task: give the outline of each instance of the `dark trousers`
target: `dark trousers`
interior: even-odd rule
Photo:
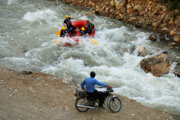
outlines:
[[[68,30],[72,28],[72,30],[77,30],[75,29],[77,28],[72,25],[68,25],[67,28]]]
[[[76,29],[77,28],[72,25],[70,25],[68,26],[67,27],[68,31],[67,29],[68,32],[66,33],[71,33],[71,36],[75,36],[76,34],[76,30],[75,32]]]
[[[96,90],[92,93],[88,93],[88,96],[91,98],[98,99],[99,101],[99,106],[102,106],[104,103],[106,95],[104,92],[101,92]]]

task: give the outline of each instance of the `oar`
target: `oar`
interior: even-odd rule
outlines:
[[[91,42],[92,41],[96,46],[98,42],[93,38],[90,38]]]
[[[56,34],[56,36],[59,36],[61,32],[60,29]]]
[[[90,38],[91,42],[92,41],[96,46],[98,42],[93,38]],[[83,32],[80,30],[79,31],[84,34],[84,36],[88,37],[87,36],[84,32]]]
[[[59,30],[56,34],[58,37],[60,35],[61,31]],[[67,34],[72,30],[70,29],[65,33]],[[58,40],[55,40],[54,43],[57,44],[58,42]]]
[[[57,44],[58,40],[55,40],[54,43]]]

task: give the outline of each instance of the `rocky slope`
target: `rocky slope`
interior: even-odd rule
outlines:
[[[92,9],[94,13],[104,16],[106,16],[120,20],[124,21],[124,22],[132,24],[136,26],[136,27],[140,27],[147,28],[154,31],[158,31],[160,33],[159,35],[162,41],[163,40],[165,39],[165,35],[169,35],[167,36],[177,43],[180,42],[180,17],[179,10],[175,10],[170,12],[164,4],[160,3],[160,0],[61,0],[63,3],[70,4],[81,7],[90,8]]]
[[[75,86],[65,84],[55,77],[54,76],[37,72],[38,73],[24,72],[19,72],[11,70],[8,70],[4,68],[0,68],[0,119],[3,120],[118,120],[160,120],[174,120],[171,116],[164,112],[158,110],[154,110],[141,105],[135,101],[122,96],[119,96],[123,102],[123,106],[122,110],[118,113],[112,113],[107,109],[98,109],[100,108],[90,110],[85,113],[81,113],[76,110],[74,106],[73,96],[73,92],[75,88]]]

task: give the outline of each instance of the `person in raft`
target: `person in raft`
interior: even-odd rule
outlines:
[[[91,23],[91,21],[90,23],[88,19],[86,19],[86,23],[85,26],[86,30],[84,31],[87,33],[87,37],[88,36],[92,33],[94,28],[94,24]]]
[[[65,37],[66,35],[67,29],[66,31],[65,27],[61,27],[60,36],[61,37]]]
[[[83,26],[80,31],[80,29],[79,28],[80,34],[80,36],[86,36],[85,29]]]
[[[100,108],[104,108],[103,106],[105,99],[105,93],[98,91],[93,87],[96,85],[96,84],[100,86],[107,87],[113,88],[112,87],[103,83],[102,83],[95,79],[96,74],[93,70],[90,74],[90,77],[86,78],[81,84],[81,88],[86,92],[87,92],[88,96],[92,98],[100,100],[99,101],[99,106]],[[84,88],[86,87],[86,89]],[[85,87],[84,86],[85,84]]]
[[[65,27],[67,27],[67,35],[70,31],[72,35],[76,32],[74,31],[77,30],[76,27],[73,26],[71,20],[71,19],[75,19],[72,17],[67,16],[69,15],[65,15],[65,19],[63,25]]]

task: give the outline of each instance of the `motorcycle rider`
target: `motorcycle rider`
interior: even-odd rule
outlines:
[[[95,79],[96,74],[93,70],[90,74],[90,77],[86,78],[81,84],[81,88],[85,91],[87,92],[88,96],[92,98],[100,100],[99,101],[99,107],[104,108],[103,106],[105,99],[105,94],[103,92],[97,91],[94,87],[96,84],[100,86],[107,87],[113,88],[112,87],[103,83],[102,83]],[[84,86],[85,84],[86,88],[85,90]]]

